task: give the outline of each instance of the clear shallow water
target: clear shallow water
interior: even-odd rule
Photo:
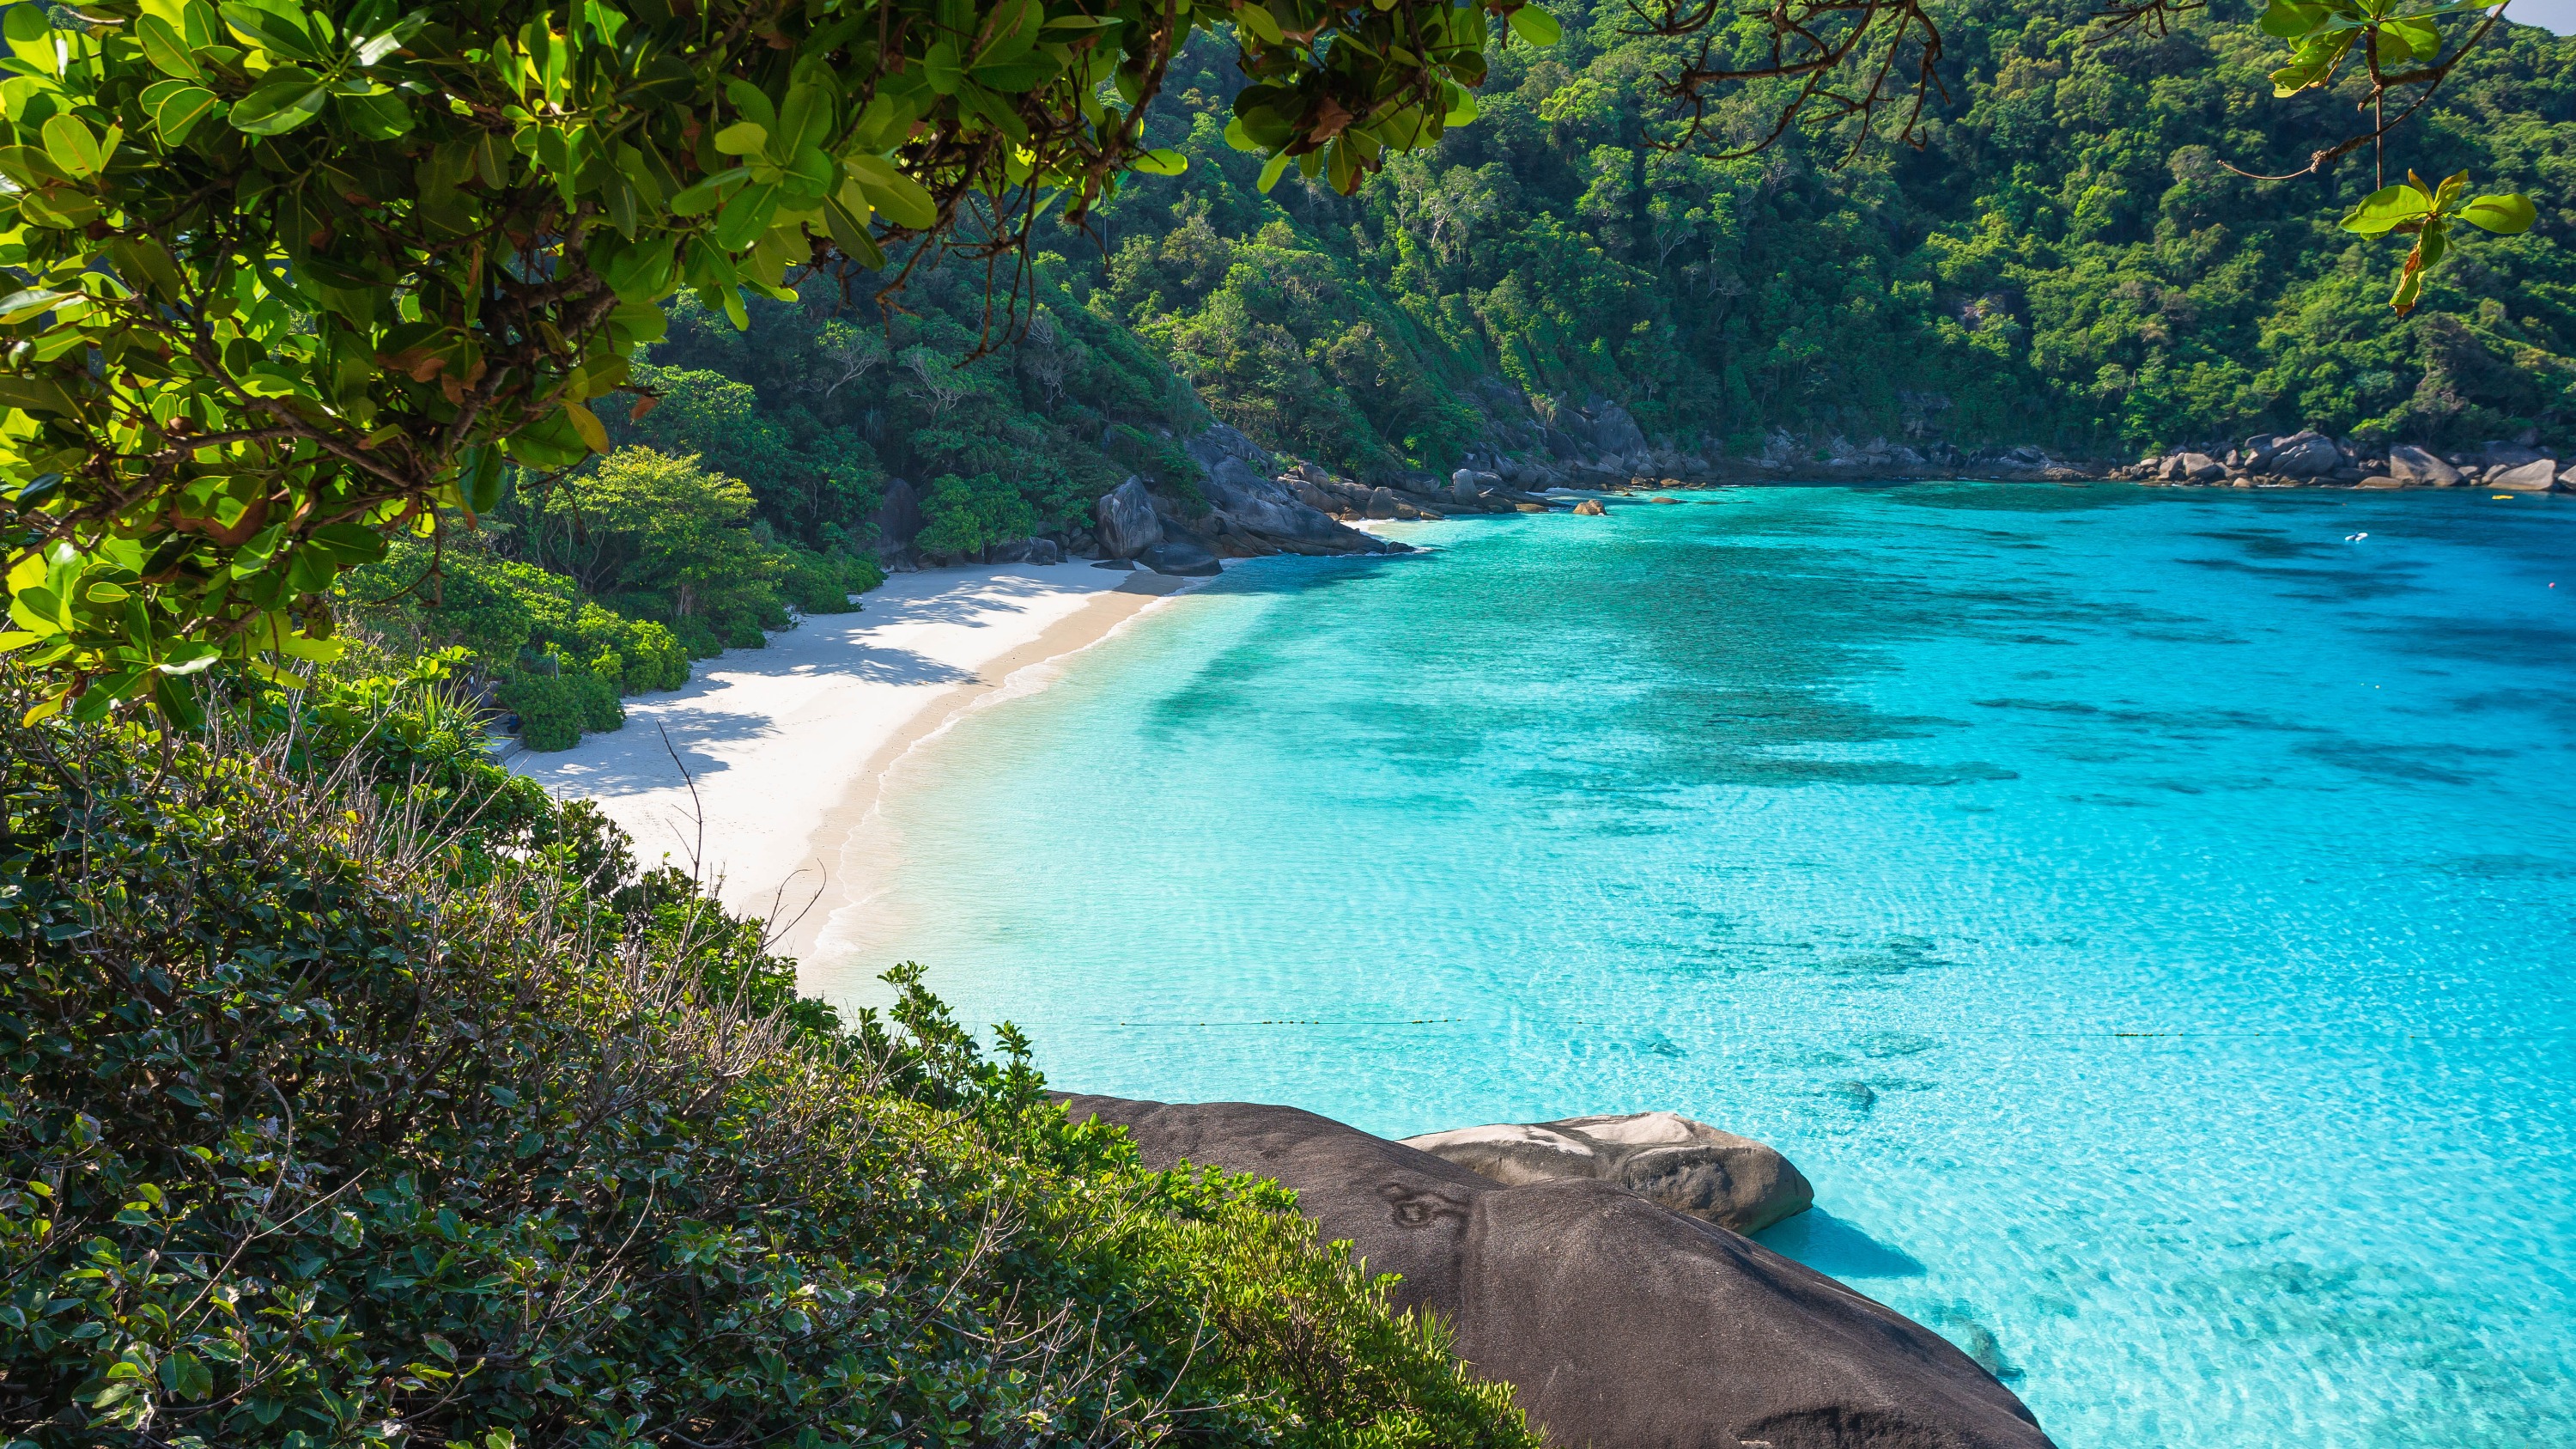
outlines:
[[[979,712],[898,769],[882,805],[887,866],[849,958],[810,965],[808,986],[872,1001],[865,974],[911,956],[967,1020],[1019,1022],[1058,1085],[1144,1097],[1288,1101],[1385,1133],[1668,1106],[1775,1143],[1817,1182],[1819,1208],[1764,1240],[1965,1342],[1990,1334],[2010,1381],[2064,1446],[2521,1446],[2576,1441],[2576,507],[2566,500],[1921,485],[1891,490],[1746,490],[1610,516],[1432,524],[1407,536],[1440,552],[1392,561],[1261,560],[1081,657],[1051,689]]]

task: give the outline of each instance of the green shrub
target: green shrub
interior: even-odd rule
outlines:
[[[0,1440],[36,1445],[305,1446],[397,1443],[890,1445],[1184,1441],[1196,1445],[1535,1446],[1498,1387],[1467,1380],[1434,1326],[1396,1318],[1343,1256],[1319,1252],[1274,1185],[1143,1172],[1123,1131],[1065,1120],[1006,1027],[1007,1062],[987,1062],[907,969],[888,1019],[792,1001],[792,968],[674,871],[633,879],[623,841],[586,809],[558,809],[479,758],[449,762],[469,787],[435,834],[378,763],[278,743],[179,740],[166,758],[138,734],[15,725],[25,701],[0,707],[0,1320]],[[469,798],[479,792],[549,812],[500,849]]]
[[[849,613],[860,608],[849,596],[878,587],[885,578],[881,568],[872,561],[837,552],[817,552],[791,548],[792,569],[781,586],[789,601],[799,612],[810,615]]]
[[[383,637],[389,651],[399,657],[450,646],[461,647],[486,674],[498,677],[515,669],[524,651],[553,649],[580,662],[626,694],[679,688],[688,681],[689,652],[665,625],[623,615],[583,596],[574,579],[530,564],[470,550],[450,549],[434,557],[426,545],[402,540],[381,561],[351,570],[341,586],[359,621]]]
[[[625,718],[616,687],[611,680],[589,672],[571,670],[562,677],[578,713],[582,730],[590,732],[605,732],[622,728]]]
[[[921,502],[926,524],[913,543],[924,554],[949,556],[973,554],[991,546],[1029,537],[1037,530],[1039,519],[1015,486],[988,472],[968,478],[946,473],[932,480]]]
[[[519,738],[526,748],[537,751],[568,750],[578,743],[584,725],[582,704],[568,680],[560,676],[523,670],[504,676],[496,695],[501,705],[519,716]]]
[[[707,620],[700,618],[681,618],[673,621],[669,628],[691,660],[711,658],[721,654],[728,647],[725,639]]]

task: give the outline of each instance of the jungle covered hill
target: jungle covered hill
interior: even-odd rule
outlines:
[[[1080,229],[1041,226],[1035,263],[988,317],[982,266],[922,264],[880,310],[885,273],[808,280],[801,305],[754,302],[748,332],[683,299],[643,378],[669,395],[640,423],[617,431],[751,480],[763,518],[826,549],[901,476],[923,496],[931,551],[960,554],[1073,518],[1129,472],[1186,490],[1194,471],[1173,443],[1216,418],[1272,448],[1370,482],[1536,450],[1559,415],[1611,402],[1682,452],[1755,454],[1781,429],[1805,443],[1880,437],[1927,452],[2028,446],[2107,461],[2303,428],[2448,448],[2569,429],[2576,365],[2576,40],[2507,23],[2389,148],[2390,167],[2533,196],[2541,219],[2528,234],[2465,243],[2402,320],[2387,305],[2404,247],[2339,230],[2337,218],[2375,183],[2367,150],[2315,178],[2267,183],[2234,172],[2291,170],[2353,123],[2350,94],[2268,95],[2279,51],[2239,0],[2222,0],[2174,34],[2108,36],[2052,3],[1980,0],[1945,10],[1948,57],[1918,148],[1797,135],[1743,160],[1701,155],[1769,115],[1748,95],[1699,149],[1658,149],[1650,130],[1676,43],[1633,37],[1624,5],[1558,4],[1563,44],[1498,49],[1474,119],[1346,197],[1292,172],[1263,194],[1260,157],[1232,149],[1222,134],[1243,79],[1227,46],[1204,38],[1182,54],[1153,124],[1191,163],[1180,178],[1134,177]]]
[[[1222,134],[1240,79],[1226,49],[1202,42],[1177,62],[1161,124],[1193,163],[1184,177],[1124,187],[1088,239],[1066,237],[1052,263],[1088,312],[1131,327],[1190,381],[1214,412],[1264,443],[1368,478],[1411,466],[1444,473],[1508,422],[1602,399],[1623,404],[1650,437],[1751,452],[1770,430],[1976,447],[2035,444],[2063,454],[2126,459],[2146,448],[2306,427],[2447,446],[2570,426],[2576,358],[2576,40],[2504,25],[2389,148],[2390,180],[2469,171],[2477,188],[2530,194],[2542,218],[2527,235],[2468,242],[2403,321],[2387,305],[2404,247],[2339,231],[2336,219],[2375,184],[2366,148],[2319,178],[2262,183],[2230,171],[2287,172],[2355,127],[2350,88],[2275,100],[2265,77],[2281,54],[2240,0],[2220,0],[2173,34],[2104,36],[2068,7],[2029,0],[1976,0],[1941,8],[1948,54],[1920,148],[1873,146],[1843,164],[1839,137],[1800,137],[1734,162],[1649,144],[1658,80],[1681,59],[1677,43],[1633,37],[1625,5],[1553,3],[1567,39],[1553,50],[1501,49],[1477,101],[1481,115],[1346,199],[1293,174],[1261,195],[1258,157],[1231,150]],[[1757,93],[1717,119],[1717,143],[1758,135],[1768,116]]]

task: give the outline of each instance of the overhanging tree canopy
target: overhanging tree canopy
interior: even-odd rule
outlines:
[[[19,285],[0,302],[0,461],[22,530],[9,545],[10,646],[62,683],[43,707],[94,716],[139,695],[185,717],[188,675],[228,659],[269,671],[332,653],[331,581],[405,528],[425,535],[494,506],[506,464],[560,470],[608,446],[594,404],[627,387],[634,349],[662,335],[661,302],[685,287],[740,320],[743,289],[784,297],[791,272],[837,256],[882,267],[887,245],[924,237],[984,259],[1014,258],[1029,222],[1050,205],[1078,217],[1130,170],[1172,171],[1180,158],[1144,148],[1140,115],[1190,30],[1231,22],[1260,93],[1240,111],[1243,140],[1348,190],[1386,153],[1435,141],[1484,75],[1487,20],[1519,2],[1159,0],[450,0],[404,10],[395,0],[104,0],[76,11],[23,2],[5,10],[0,260]]]

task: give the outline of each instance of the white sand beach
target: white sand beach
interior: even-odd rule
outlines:
[[[770,918],[787,953],[803,956],[845,892],[833,875],[844,841],[873,801],[877,779],[905,750],[1016,672],[1080,650],[1191,580],[1072,564],[1002,565],[902,573],[862,597],[860,613],[811,617],[759,650],[735,650],[699,663],[686,688],[627,700],[624,729],[586,736],[571,751],[513,751],[505,763],[560,795],[590,798],[633,836],[640,864],[666,860],[716,883],[728,906]]]

